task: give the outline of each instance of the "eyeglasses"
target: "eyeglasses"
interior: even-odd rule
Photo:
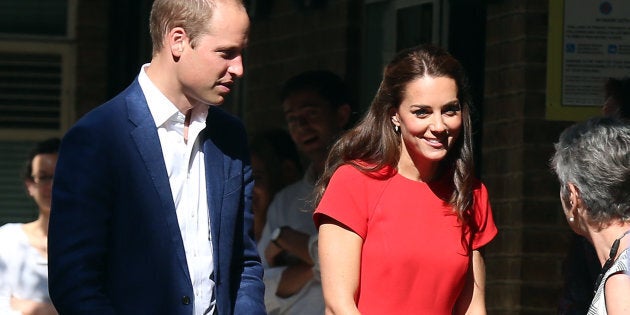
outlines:
[[[41,184],[43,185],[52,183],[53,177],[53,175],[45,175],[37,176],[33,175],[31,177],[34,183],[39,184],[37,185]]]
[[[300,126],[309,124],[316,123],[322,120],[325,114],[322,109],[315,107],[307,107],[307,108],[296,110],[286,115],[285,118],[289,129],[295,129]]]

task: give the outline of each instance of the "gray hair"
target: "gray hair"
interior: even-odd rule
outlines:
[[[561,186],[561,198],[566,201],[569,197],[568,184],[573,184],[579,192],[589,217],[594,223],[605,225],[616,219],[630,221],[630,124],[614,118],[595,117],[580,123],[574,124],[563,131],[559,138],[559,142],[555,144],[555,153],[551,161],[551,166],[557,175]]]

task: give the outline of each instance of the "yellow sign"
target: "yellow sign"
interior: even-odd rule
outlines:
[[[579,121],[592,116],[601,115],[601,106],[604,100],[604,85],[607,78],[621,78],[630,75],[630,2],[626,0],[551,0],[549,4],[549,28],[548,37],[546,118],[550,120]]]

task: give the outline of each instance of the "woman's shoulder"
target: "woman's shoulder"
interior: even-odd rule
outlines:
[[[7,223],[1,226],[0,227],[0,237],[15,237],[16,234],[18,234],[23,225],[23,223]]]
[[[630,248],[627,248],[621,252],[618,256],[614,263],[613,267],[611,267],[607,273],[610,274],[621,272],[628,274],[630,273]]]
[[[474,177],[472,180],[472,185],[473,193],[476,195],[481,194],[486,195],[488,194],[486,185],[478,178]]]
[[[22,229],[23,223],[8,223],[0,226],[0,254],[10,252],[12,248],[19,248],[23,244],[26,237]]]
[[[396,174],[397,170],[395,168],[385,165],[387,166],[378,167],[377,165],[368,163],[363,161],[351,161],[338,167],[334,174],[337,176],[356,178],[362,178],[366,180],[382,180],[390,178]]]

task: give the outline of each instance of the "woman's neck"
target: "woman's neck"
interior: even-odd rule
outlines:
[[[624,235],[624,233],[630,230],[630,223],[614,223],[608,227],[598,231],[594,231],[589,235],[597,252],[597,256],[602,266],[609,258],[614,241],[620,238],[619,245],[616,256],[617,256],[630,246],[630,235]],[[612,257],[613,261],[617,257]]]
[[[47,257],[47,244],[48,228],[49,216],[46,215],[40,212],[38,219],[30,223],[24,224],[23,229],[30,243],[43,257]]]
[[[415,161],[407,154],[402,153],[398,163],[398,173],[407,178],[413,180],[423,182],[430,182],[434,180],[438,177],[439,166],[439,162],[428,161],[424,160],[420,161]]]

